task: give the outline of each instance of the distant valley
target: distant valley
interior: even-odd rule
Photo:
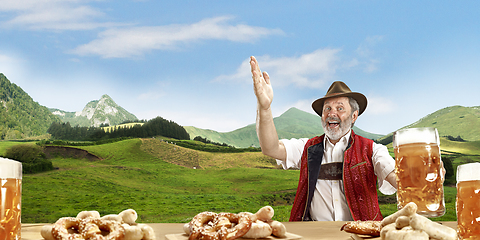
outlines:
[[[440,136],[446,136],[459,137],[466,141],[480,141],[480,106],[473,107],[451,106],[439,110],[424,117],[416,122],[402,128],[433,127],[437,128]],[[275,124],[279,137],[283,139],[298,138],[308,138],[323,134],[323,129],[321,125],[321,120],[319,116],[305,112],[295,108],[291,108],[280,116],[274,119]],[[211,130],[201,129],[190,126],[184,127],[192,138],[196,136],[201,136],[216,142],[225,143],[238,147],[259,146],[254,123],[245,127],[226,133],[222,133]],[[362,130],[355,126],[352,129],[361,136],[379,141],[385,144],[392,142],[393,133],[383,135],[373,134]]]
[[[311,114],[296,108],[291,108],[278,117],[274,118],[274,122],[276,127],[279,138],[283,139],[298,138],[309,138],[324,134],[321,122],[321,118],[317,115]],[[201,129],[191,126],[184,127],[190,135],[192,139],[196,136],[201,136],[215,142],[224,143],[237,147],[248,147],[252,146],[259,147],[255,124],[254,123],[230,132],[223,133],[211,130]],[[362,130],[355,126],[353,128],[355,133],[370,139],[377,139],[384,136],[382,135],[369,133]]]
[[[54,108],[47,108],[34,101],[31,97],[18,86],[10,82],[1,72],[0,75],[0,140],[33,138],[41,135],[45,135],[52,122],[69,122],[71,126],[82,126],[87,127],[92,126],[117,125],[121,123],[138,121],[136,116],[116,104],[112,98],[105,94],[98,100],[90,101],[81,111],[69,112]],[[480,106],[473,107],[451,106],[427,115],[416,122],[403,128],[420,127],[436,127],[440,135],[458,137],[467,141],[480,141]],[[277,131],[280,138],[309,138],[323,134],[320,117],[292,107],[274,120]],[[212,130],[197,128],[193,126],[183,126],[192,139],[197,136],[219,143],[225,143],[231,146],[242,147],[259,146],[254,123],[230,132],[219,132]],[[352,129],[359,135],[385,143],[391,142],[392,133],[383,136],[366,132],[356,126]]]

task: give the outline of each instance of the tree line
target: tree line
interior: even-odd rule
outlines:
[[[193,140],[202,142],[206,144],[211,144],[219,146],[229,147],[233,147],[225,143],[222,143],[214,142],[206,138],[204,138],[200,136],[196,136]]]
[[[190,138],[188,133],[183,127],[172,121],[164,119],[161,117],[157,117],[142,124],[134,125],[130,127],[114,127],[106,131],[100,127],[82,127],[78,126],[72,127],[69,122],[65,123],[53,122],[46,132],[52,135],[52,139],[80,141],[95,141],[116,138],[123,138],[127,137],[136,138],[143,138],[161,136],[183,140],[189,140]]]

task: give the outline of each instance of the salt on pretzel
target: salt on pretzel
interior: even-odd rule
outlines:
[[[66,217],[58,219],[54,225],[44,225],[41,230],[42,237],[46,240],[113,240],[118,239],[129,240],[154,240],[156,239],[154,231],[149,225],[143,224],[137,224],[136,221],[138,216],[135,210],[131,209],[127,209],[117,214],[110,214],[101,217],[99,211],[82,211],[78,213],[76,217]],[[117,234],[123,235],[121,237],[117,238]]]
[[[122,240],[125,235],[125,230],[118,221],[110,220],[104,220],[97,218],[87,218],[82,220],[80,226],[81,232],[85,239],[98,240]]]
[[[189,240],[199,239],[214,240],[220,239],[231,240],[244,236],[248,232],[251,227],[252,223],[251,219],[247,215],[230,213],[217,213],[206,211],[196,215],[189,224],[184,224],[184,230],[189,236]]]
[[[380,232],[381,228],[380,225],[381,221],[375,221],[372,220],[368,221],[350,221],[346,223],[342,226],[340,230],[346,231],[346,232],[358,234],[362,235],[379,236],[380,236]]]
[[[216,216],[219,218],[225,217],[226,218],[232,223],[233,223],[230,228],[226,227],[220,229],[225,229],[225,232],[221,232],[220,235],[221,239],[232,240],[241,237],[247,233],[250,229],[252,224],[252,220],[250,218],[243,215],[231,213],[220,213]],[[225,236],[224,238],[221,236]]]
[[[58,240],[84,240],[84,238],[81,233],[80,228],[81,219],[76,218],[72,217],[65,217],[58,219],[52,228],[52,237]],[[71,231],[73,232],[68,232]]]
[[[205,211],[198,214],[191,220],[189,227],[189,240],[199,239],[197,238],[203,237],[207,239],[211,239],[218,238],[218,233],[214,232],[212,229],[212,225],[209,225],[209,222],[213,222],[216,216],[216,213],[212,212]]]

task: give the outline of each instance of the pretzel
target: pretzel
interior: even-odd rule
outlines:
[[[341,227],[341,230],[351,233],[359,234],[361,235],[380,236],[380,232],[381,228],[380,226],[381,222],[379,221],[350,221],[346,223]]]
[[[232,240],[243,236],[251,229],[252,221],[247,215],[230,213],[219,213],[219,214],[212,212],[206,211],[198,214],[194,217],[190,223],[184,225],[184,230],[189,236],[189,240],[199,239],[210,240]]]
[[[70,217],[65,217],[58,219],[52,228],[52,237],[58,240],[84,240],[84,238],[80,232],[80,227],[81,219]]]
[[[189,240],[193,240],[202,237],[206,239],[214,239],[218,238],[218,233],[211,228],[213,228],[212,224],[208,225],[211,221],[212,223],[216,216],[216,213],[212,212],[202,212],[198,214],[191,220],[190,225],[189,231],[190,237],[189,235]]]
[[[97,218],[88,218],[81,221],[80,227],[82,231],[82,235],[83,235],[85,239],[96,240],[123,240],[125,233],[125,229],[121,225],[121,224],[116,221],[110,220],[104,220]]]
[[[217,217],[218,218],[226,218],[232,223],[231,227],[221,227],[221,229],[226,229],[225,232],[221,231],[220,234],[221,239],[232,240],[240,237],[246,234],[250,229],[252,224],[252,220],[248,217],[240,214],[226,213],[219,213]]]
[[[78,213],[76,217],[64,217],[57,220],[54,225],[46,225],[42,227],[41,232],[42,237],[46,240],[155,240],[156,238],[153,229],[148,225],[135,223],[138,216],[134,209],[128,209],[116,214],[111,214],[100,217],[99,211],[82,211]]]

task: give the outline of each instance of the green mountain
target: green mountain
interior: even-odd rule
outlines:
[[[15,84],[10,82],[3,73],[0,73],[0,139],[2,140],[26,138],[45,134],[52,122],[56,121],[60,121],[60,119],[54,115],[45,107],[36,102],[21,88]]]
[[[51,108],[50,111],[54,114],[58,116],[63,122],[70,122],[71,127],[72,126],[88,127],[93,126],[98,127],[103,124],[104,125],[117,125],[123,123],[127,121],[136,121],[137,117],[115,103],[112,98],[105,94],[98,100],[91,101],[86,105],[82,111],[74,112],[68,112],[57,109]]]
[[[324,134],[321,122],[321,118],[317,115],[311,114],[295,108],[291,108],[278,117],[274,118],[274,122],[280,139],[299,138],[309,138]],[[222,133],[211,130],[201,129],[191,126],[184,127],[190,135],[191,140],[196,136],[200,136],[208,139],[214,142],[223,143],[237,147],[242,147],[259,146],[255,124],[251,124],[244,127],[230,132]],[[383,135],[374,134],[366,132],[354,126],[353,129],[355,133],[367,138],[374,139],[382,137]]]
[[[407,126],[400,128],[403,129],[407,128],[430,127],[436,127],[440,136],[449,136],[456,137],[460,136],[463,140],[470,141],[480,141],[480,106],[469,107],[457,106],[452,106],[441,109],[422,118],[416,122]],[[393,133],[391,133],[379,139],[379,141],[385,144],[391,143],[393,138]]]

